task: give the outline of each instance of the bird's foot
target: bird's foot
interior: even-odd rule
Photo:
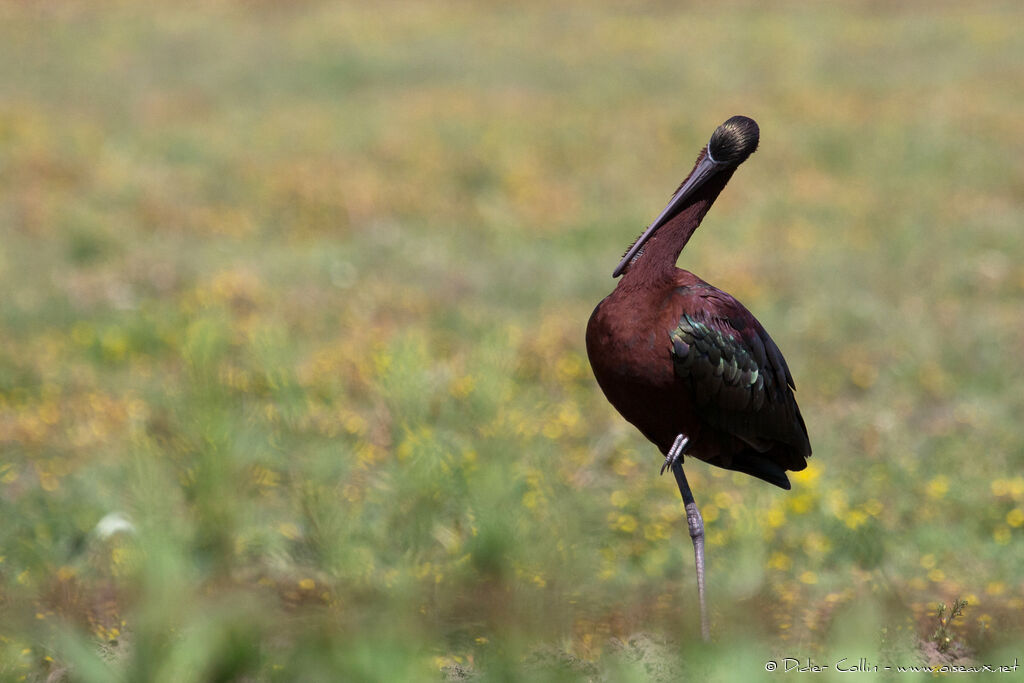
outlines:
[[[663,475],[666,470],[672,468],[676,462],[681,461],[682,457],[683,451],[688,443],[688,437],[682,434],[679,434],[670,448],[661,469],[660,474]]]

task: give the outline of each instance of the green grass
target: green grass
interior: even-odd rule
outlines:
[[[1017,3],[921,3],[691,7],[610,3],[446,4],[213,3],[201,7],[0,3],[0,447],[0,681],[422,680],[471,672],[488,680],[644,680],[682,673],[695,679],[750,680],[773,658],[913,665],[936,628],[935,605],[964,597],[970,605],[948,628],[962,657],[997,666],[1024,657],[1024,425],[1024,245],[1019,232],[1024,160],[1022,12]],[[679,263],[743,300],[771,332],[789,359],[816,455],[789,493],[695,462],[687,472],[705,516],[714,645],[700,644],[690,542],[674,482],[657,476],[657,452],[607,405],[587,367],[583,329],[626,245],[660,209],[715,126],[733,114],[752,115],[762,127],[761,149],[742,167]],[[130,517],[138,533],[101,539],[94,527],[112,511]]]

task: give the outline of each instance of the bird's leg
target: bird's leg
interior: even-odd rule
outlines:
[[[705,589],[704,530],[702,517],[698,509],[682,468],[681,459],[675,459],[672,464],[672,470],[675,476],[685,507],[689,531],[694,548],[700,610],[702,638],[706,642],[710,641],[709,625],[706,608]],[[681,434],[676,440],[677,444],[681,438],[685,441]]]
[[[682,460],[682,452],[688,443],[688,437],[682,434],[679,434],[670,448],[661,469],[660,474],[663,475],[666,469],[671,469],[676,462]]]

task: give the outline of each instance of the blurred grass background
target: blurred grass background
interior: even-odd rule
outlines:
[[[418,680],[477,675],[487,679],[755,679],[771,657],[915,664],[935,628],[934,605],[963,596],[970,605],[952,630],[975,661],[1001,665],[1021,655],[1024,603],[1024,246],[1022,242],[1024,54],[1020,3],[624,3],[253,3],[0,3],[0,627],[0,680]],[[592,307],[614,287],[610,273],[628,244],[662,206],[716,125],[735,113],[753,116],[762,127],[761,150],[740,170],[679,263],[743,300],[773,334],[791,364],[816,455],[789,493],[696,462],[687,471],[706,520],[714,645],[700,645],[690,542],[674,482],[656,476],[661,458],[606,402],[589,373],[582,336]],[[117,511],[137,530],[104,538],[96,524]]]

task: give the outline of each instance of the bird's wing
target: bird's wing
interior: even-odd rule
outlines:
[[[697,412],[711,424],[747,442],[758,451],[765,451],[780,442],[791,446],[797,454],[807,457],[811,454],[806,428],[793,394],[794,382],[782,353],[763,327],[745,307],[728,294],[709,286],[691,294],[675,328],[669,332],[672,343],[672,358],[676,376],[690,385]]]

